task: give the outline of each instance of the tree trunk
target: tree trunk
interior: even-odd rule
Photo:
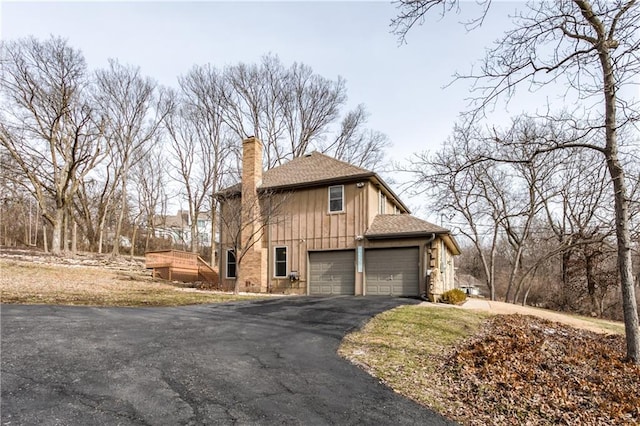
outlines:
[[[130,259],[133,260],[134,256],[137,233],[138,228],[136,224],[134,222],[133,227],[131,242]]]
[[[596,294],[596,286],[597,286],[594,269],[595,267],[595,258],[594,260],[595,255],[590,253],[585,253],[585,268],[587,284],[587,289],[590,299],[592,307],[594,313],[600,313],[598,298]],[[586,246],[584,250],[589,250]]]
[[[192,222],[190,227],[191,241],[191,246],[190,248],[192,253],[197,253],[198,251],[198,238],[197,219],[195,220],[194,221],[192,217]]]
[[[211,239],[210,244],[211,248],[211,252],[210,257],[211,255],[210,263],[213,267],[216,263],[215,255],[216,251],[216,246],[215,239],[216,231],[217,213],[217,209],[215,203],[215,198],[212,202],[211,213]]]
[[[73,221],[72,236],[72,240],[71,251],[74,256],[77,252],[77,223],[74,219]]]
[[[122,225],[124,218],[127,201],[127,181],[126,177],[128,172],[128,167],[125,167],[122,179],[121,207],[119,215],[117,220],[112,251],[112,256],[119,256],[120,237],[122,230]]]
[[[43,223],[43,242],[44,252],[47,253],[49,252],[48,243],[47,230],[46,223]]]
[[[613,183],[616,226],[617,248],[617,260],[621,284],[627,351],[627,360],[636,364],[640,364],[640,332],[639,319],[633,279],[629,222],[629,200],[627,193],[623,166],[618,158],[615,81],[611,58],[608,51],[609,47],[608,43],[604,43],[598,50],[603,73],[604,81],[606,145],[605,152],[607,166]]]
[[[57,255],[61,253],[62,233],[64,213],[64,208],[57,208],[55,211],[55,216],[53,225],[53,231],[51,245],[51,252]]]

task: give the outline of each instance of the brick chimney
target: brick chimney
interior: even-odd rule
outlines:
[[[267,278],[267,257],[265,251],[268,249],[263,249],[263,227],[258,189],[262,183],[262,156],[263,146],[260,140],[252,136],[243,141],[242,176],[242,186],[241,217],[242,223],[240,247],[241,253],[244,253],[239,266],[239,278],[240,289],[247,291],[259,291],[263,292],[267,290],[266,282]]]

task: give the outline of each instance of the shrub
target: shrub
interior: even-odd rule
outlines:
[[[458,288],[447,291],[441,295],[441,302],[450,304],[459,305],[465,302],[467,297],[464,291]]]

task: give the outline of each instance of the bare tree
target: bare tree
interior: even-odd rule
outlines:
[[[472,242],[480,261],[491,300],[496,300],[496,253],[498,246],[501,221],[505,214],[495,202],[497,197],[491,184],[505,177],[494,175],[500,171],[492,168],[488,163],[478,163],[471,166],[467,165],[476,152],[478,138],[483,138],[478,129],[469,129],[457,128],[453,137],[444,145],[443,149],[432,156],[427,153],[416,154],[408,171],[417,175],[414,187],[414,193],[419,194],[426,193],[433,197],[434,205],[438,205],[462,218],[465,226],[460,227],[460,232]]]
[[[163,113],[160,107],[159,95],[156,83],[149,78],[141,75],[139,68],[122,65],[115,60],[109,60],[109,69],[96,71],[96,89],[95,100],[103,117],[106,121],[105,136],[111,148],[110,153],[113,158],[113,181],[119,184],[120,208],[116,221],[116,226],[113,239],[113,255],[119,255],[120,239],[127,203],[128,183],[129,173],[132,166],[143,157],[150,144],[154,141]],[[107,204],[112,200],[106,199]]]
[[[264,56],[260,65],[239,64],[225,69],[223,73],[226,82],[223,86],[224,102],[223,114],[225,122],[240,139],[253,134],[264,142],[265,148],[264,156],[267,169],[316,149],[340,159],[364,167],[371,167],[384,157],[384,150],[391,144],[385,134],[364,127],[369,117],[364,105],[359,105],[352,111],[346,112],[336,131],[333,127],[339,119],[347,98],[345,81],[339,77],[334,80],[320,76],[305,64],[295,63],[286,69],[277,56]]]
[[[260,191],[256,194],[249,191],[243,191],[242,194],[234,191],[228,191],[222,193],[218,193],[217,197],[221,207],[220,215],[221,235],[221,246],[232,252],[235,260],[234,293],[238,293],[240,289],[240,272],[245,258],[249,258],[251,252],[255,249],[262,250],[262,240],[265,230],[279,219],[282,214],[282,208],[289,196],[289,193],[279,193],[268,191]]]
[[[286,133],[290,146],[285,153],[287,158],[290,154],[294,158],[304,155],[312,145],[316,144],[328,130],[328,126],[338,119],[340,109],[346,101],[346,89],[344,80],[340,77],[333,81],[314,73],[310,66],[298,63],[294,63],[283,76],[282,89],[280,95],[280,102],[283,111]]]
[[[561,144],[553,143],[541,148],[540,152],[559,149],[592,149],[600,153],[607,165],[613,186],[615,208],[618,269],[621,283],[628,361],[640,364],[640,329],[631,258],[631,238],[629,222],[629,200],[624,163],[620,157],[618,138],[620,129],[630,122],[638,120],[640,109],[633,98],[623,98],[624,89],[632,84],[640,71],[640,6],[636,0],[569,0],[553,2],[529,2],[525,10],[514,18],[514,29],[506,33],[486,55],[478,74],[460,75],[459,78],[471,78],[478,94],[470,119],[478,118],[485,109],[504,97],[511,97],[520,83],[526,83],[533,87],[562,82],[570,89],[574,90],[583,105],[585,100],[593,98],[601,105],[601,111],[589,106],[584,113],[588,125],[578,127],[586,134],[597,133],[603,128],[602,143],[565,142]],[[402,0],[398,3],[399,15],[393,23],[398,34],[403,37],[415,23],[420,23],[429,10],[442,6],[442,14],[459,2],[450,0],[430,0],[414,1]]]
[[[195,127],[198,140],[202,148],[201,153],[208,158],[202,159],[201,170],[201,197],[195,197],[191,193],[190,211],[192,215],[192,226],[194,226],[199,208],[208,204],[211,215],[211,264],[215,265],[215,237],[218,220],[217,215],[217,204],[214,197],[228,177],[231,160],[237,156],[230,133],[224,122],[224,94],[226,83],[222,75],[213,67],[207,65],[193,68],[186,76],[180,78],[181,94],[185,109],[183,111]],[[183,176],[185,184],[189,178]]]
[[[0,141],[14,159],[31,184],[31,188],[45,218],[53,227],[52,252],[60,253],[62,246],[62,235],[65,216],[82,179],[102,158],[104,150],[99,141],[100,123],[96,123],[92,108],[86,98],[87,76],[84,58],[80,52],[68,46],[65,40],[53,37],[45,41],[30,38],[2,43],[1,55],[2,59],[1,96],[6,102],[0,117]]]
[[[321,151],[338,159],[367,169],[380,168],[380,165],[384,163],[385,151],[391,144],[387,136],[381,132],[365,128],[369,115],[364,105],[360,104],[353,111],[349,111],[343,118],[340,124],[340,130],[331,144],[325,145],[321,145]]]
[[[155,146],[153,149],[149,150],[143,158],[132,167],[132,178],[136,185],[136,189],[138,209],[141,213],[141,217],[146,228],[145,242],[144,247],[145,251],[149,250],[149,243],[151,238],[155,236],[156,220],[157,212],[161,210],[161,205],[166,196],[167,173],[165,169],[167,160],[165,158],[162,150],[163,146]]]
[[[234,153],[230,147],[231,143],[224,131],[222,113],[222,79],[216,70],[209,66],[193,68],[188,74],[180,79],[180,92],[171,92],[171,108],[163,123],[170,139],[171,163],[176,172],[172,178],[182,186],[184,198],[188,205],[190,229],[190,245],[193,252],[198,252],[199,233],[197,224],[199,216],[208,205],[212,215],[212,223],[216,222],[216,207],[211,196],[219,190],[226,173],[228,156]],[[212,253],[215,249],[215,233],[211,240]]]
[[[496,139],[509,140],[513,142],[509,156],[519,156],[528,149],[529,144],[548,135],[547,130],[532,120],[520,117],[515,119],[509,129],[487,131],[477,127],[458,126],[452,137],[442,150],[433,155],[424,153],[415,157],[410,169],[417,177],[413,191],[426,192],[437,200],[436,204],[457,215],[463,220],[459,231],[472,242],[483,267],[483,272],[492,300],[496,299],[496,256],[498,251],[509,263],[508,278],[504,295],[506,301],[516,300],[520,294],[524,280],[534,269],[527,267],[528,273],[524,271],[524,260],[533,265],[538,265],[550,256],[546,251],[536,250],[532,245],[535,237],[540,238],[535,228],[541,221],[541,211],[553,190],[545,183],[551,179],[557,159],[548,154],[547,158],[537,157],[535,161],[509,163],[495,160],[476,161],[480,157],[494,156]]]

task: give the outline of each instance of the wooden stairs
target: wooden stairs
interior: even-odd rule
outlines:
[[[152,270],[152,276],[172,281],[191,282],[201,282],[206,283],[211,287],[217,287],[219,284],[219,277],[218,272],[207,263],[196,253],[174,250],[164,250],[160,251],[153,251],[145,253],[145,267]]]

